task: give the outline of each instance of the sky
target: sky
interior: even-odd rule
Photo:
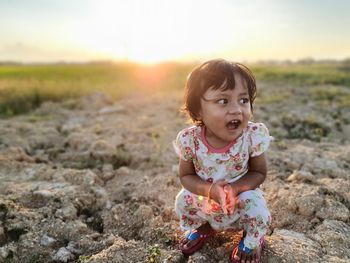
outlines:
[[[129,61],[145,63],[152,63],[164,61],[196,61],[220,57],[237,61],[278,60],[297,60],[306,58],[323,59],[342,59],[350,57],[350,0],[227,0],[63,0],[0,0],[0,61],[37,62],[83,62],[95,60]]]

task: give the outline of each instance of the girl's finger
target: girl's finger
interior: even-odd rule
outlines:
[[[224,213],[227,214],[226,201],[226,196],[225,192],[221,189],[220,190],[220,204],[222,208]]]
[[[235,198],[232,188],[229,184],[228,184],[224,186],[224,190],[226,194],[227,202],[226,202],[229,207],[228,209],[230,213],[233,213],[234,206],[235,202]]]

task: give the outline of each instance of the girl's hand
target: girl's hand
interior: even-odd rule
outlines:
[[[210,191],[210,197],[222,207],[225,213],[226,205],[226,194],[224,191],[224,186],[228,183],[224,180],[221,180],[214,183],[213,184]]]
[[[238,196],[237,198],[238,193],[235,188],[234,185],[228,184],[227,184],[223,187],[226,199],[225,203],[226,205],[226,210],[228,213],[229,214],[233,214],[235,205],[236,201],[237,203]]]

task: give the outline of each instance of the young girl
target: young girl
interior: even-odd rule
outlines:
[[[256,96],[256,82],[250,70],[241,64],[219,59],[206,62],[192,71],[188,78],[185,89],[185,104],[184,108],[195,125],[180,131],[174,143],[175,150],[180,157],[179,166],[180,181],[184,188],[176,196],[175,210],[180,219],[180,228],[186,232],[179,246],[184,255],[191,255],[202,247],[207,238],[222,230],[243,230],[243,236],[237,247],[232,251],[231,262],[259,262],[264,244],[264,236],[271,221],[271,217],[261,190],[257,187],[265,180],[267,170],[266,165],[265,152],[269,145],[271,138],[264,124],[249,122],[252,116],[253,102]]]

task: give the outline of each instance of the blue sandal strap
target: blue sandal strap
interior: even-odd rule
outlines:
[[[244,245],[244,242],[242,238],[239,243],[238,249],[241,251],[242,251],[247,254],[249,254],[253,252],[254,250],[249,248]]]
[[[189,230],[185,236],[185,237],[191,241],[193,241],[197,239],[201,236],[196,230]]]

